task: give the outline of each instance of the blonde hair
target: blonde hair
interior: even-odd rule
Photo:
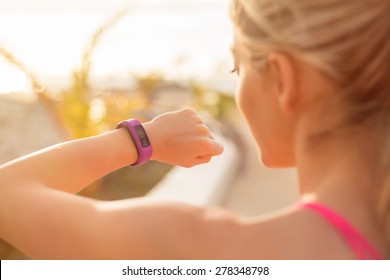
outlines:
[[[390,223],[390,88],[390,1],[386,0],[231,0],[231,16],[235,26],[237,40],[250,57],[254,67],[260,67],[269,52],[275,50],[297,57],[316,67],[338,84],[342,90],[338,95],[339,99],[345,104],[348,114],[348,122],[354,124],[369,120],[373,120],[381,135],[373,145],[381,148],[377,152],[382,158],[378,159],[382,187],[379,200],[380,207],[389,229]]]

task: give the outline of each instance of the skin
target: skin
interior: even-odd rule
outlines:
[[[303,200],[315,201],[328,206],[338,212],[348,220],[376,246],[384,256],[389,256],[389,249],[377,209],[377,193],[374,186],[377,163],[368,160],[371,151],[367,148],[372,146],[371,130],[365,125],[347,130],[342,134],[322,133],[333,129],[343,121],[346,116],[343,106],[334,101],[340,90],[338,86],[320,71],[298,59],[279,52],[273,52],[268,55],[264,69],[254,69],[237,42],[233,48],[236,70],[239,74],[240,80],[236,97],[236,101],[250,128],[259,148],[261,161],[268,167],[298,167],[299,185]],[[275,258],[354,258],[351,251],[330,226],[324,223],[316,216],[306,210],[289,210],[285,215],[258,224],[260,228],[269,223],[279,230],[288,232],[289,237],[284,236],[281,240],[277,240],[277,248],[271,248],[284,253]],[[291,242],[291,236],[297,236],[296,242]],[[285,226],[292,221],[292,228]],[[277,221],[282,218],[283,224]],[[294,243],[299,245],[294,248]]]
[[[214,207],[198,207],[177,203],[159,202],[144,198],[104,202],[73,195],[91,182],[118,168],[137,162],[137,152],[126,131],[119,129],[99,136],[63,143],[13,161],[0,167],[0,236],[33,258],[52,259],[355,259],[354,254],[336,230],[314,212],[293,206],[274,214],[251,219],[240,217],[224,209]],[[362,147],[367,147],[368,132],[363,128],[341,136],[330,134],[320,140],[316,135],[333,126],[341,119],[343,110],[332,103],[338,87],[319,71],[298,59],[279,52],[269,53],[264,69],[254,69],[236,41],[233,50],[236,68],[239,73],[239,83],[236,95],[237,103],[251,130],[258,146],[262,163],[270,167],[297,166],[302,199],[316,201],[329,206],[349,220],[387,257],[389,252],[375,208],[375,188],[371,180],[374,175],[375,164],[360,160]],[[213,139],[208,129],[196,113],[189,109],[163,115],[144,125],[154,149],[152,159],[188,167],[206,162],[223,151],[221,145]],[[324,114],[331,107],[333,114]]]

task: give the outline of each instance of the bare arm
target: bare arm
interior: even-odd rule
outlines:
[[[127,131],[123,128],[104,134],[59,144],[15,160],[0,167],[0,188],[10,186],[33,182],[52,188],[75,193],[94,181],[115,170],[133,163],[137,161],[137,151]],[[224,149],[212,138],[208,129],[203,123],[196,113],[190,110],[184,110],[177,112],[165,114],[150,122],[144,124],[154,150],[152,159],[177,165],[191,166],[209,161],[211,157],[220,154]]]
[[[9,195],[9,199],[0,205],[1,236],[31,257],[37,259],[208,259],[212,258],[219,259],[228,256],[224,250],[229,250],[230,254],[234,253],[234,246],[241,244],[237,240],[238,223],[234,218],[214,210],[173,203],[150,201],[146,199],[130,199],[112,202],[98,202],[94,200],[31,184],[28,189],[14,188]]]
[[[75,193],[101,177],[113,171],[136,161],[137,153],[127,133],[124,129],[119,129],[105,134],[58,144],[17,159],[2,166],[0,170],[0,183],[3,188],[15,185],[24,184],[33,182],[41,184],[47,187]]]
[[[117,257],[119,248],[112,243],[114,226],[128,225],[118,229],[130,239],[122,238],[133,244],[144,244],[140,240],[152,241],[145,234],[148,220],[146,216],[161,214],[165,208],[139,206],[132,200],[124,202],[116,202],[108,208],[105,203],[68,194],[62,191],[75,193],[93,181],[114,170],[137,161],[137,153],[130,137],[123,128],[102,135],[73,141],[53,146],[6,164],[0,167],[0,236],[33,257],[44,258],[98,258]],[[190,110],[177,112],[163,115],[144,125],[154,149],[152,159],[184,166],[190,166],[209,161],[212,156],[220,154],[223,149],[211,136],[209,131],[197,114]],[[147,253],[146,248],[136,247],[138,253]],[[109,252],[110,248],[118,248],[115,253]]]

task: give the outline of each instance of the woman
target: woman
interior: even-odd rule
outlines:
[[[235,70],[239,75],[239,83],[236,96],[238,105],[247,121],[261,152],[261,161],[268,167],[297,166],[302,196],[301,203],[269,216],[247,219],[221,209],[137,199],[109,202],[101,202],[72,195],[92,181],[122,166],[141,162],[142,147],[129,140],[128,131],[135,140],[139,135],[121,128],[107,134],[62,144],[19,159],[2,167],[0,173],[0,236],[34,258],[217,259],[372,259],[389,258],[390,166],[390,85],[389,2],[380,0],[232,0],[232,17],[235,27],[235,38],[232,50],[235,60]],[[153,150],[152,159],[187,166],[201,163],[222,152],[222,147],[214,140],[196,113],[187,110],[164,115],[144,125]],[[145,137],[141,134],[141,144]]]

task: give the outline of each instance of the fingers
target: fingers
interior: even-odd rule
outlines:
[[[198,157],[194,163],[194,165],[196,165],[208,163],[211,161],[212,157],[213,156],[201,156],[199,157]]]
[[[195,165],[197,164],[201,164],[210,162],[213,156],[217,156],[223,153],[224,149],[223,145],[220,143],[216,141],[209,141],[208,149],[208,153],[197,156],[195,161]]]
[[[224,150],[223,144],[215,140],[211,139],[209,141],[209,146],[208,155],[214,156],[222,154]]]
[[[223,144],[215,140],[209,139],[206,143],[204,147],[203,145],[201,152],[196,158],[197,164],[202,163],[206,163],[210,161],[213,156],[217,156],[223,153],[224,149]]]
[[[223,151],[223,145],[214,138],[209,129],[197,112],[191,109],[184,109],[180,111],[166,113],[157,117],[148,123],[144,124],[146,130],[148,134],[154,150],[152,159],[175,165],[188,167],[207,162],[214,156],[220,155]]]
[[[196,158],[199,163],[205,163],[210,161],[212,157],[222,154],[224,149],[222,143],[218,142],[211,133],[209,128],[202,119],[196,112],[191,109],[184,109],[185,113],[191,114],[195,121],[196,133],[198,137],[199,137],[197,141],[198,145],[198,155]]]
[[[224,150],[224,148],[222,144],[216,140],[208,139],[209,140],[202,141],[198,141],[198,143],[193,145],[198,149],[190,149],[192,150],[188,152],[193,154],[192,155],[191,157],[187,158],[186,162],[181,164],[180,165],[187,168],[192,167],[196,165],[202,164],[210,162],[213,157],[222,154]]]

